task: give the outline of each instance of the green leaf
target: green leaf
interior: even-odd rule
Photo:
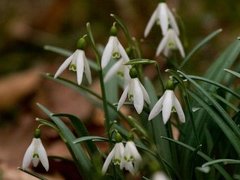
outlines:
[[[207,112],[212,118],[219,127],[223,132],[229,140],[230,141],[232,145],[235,149],[238,154],[240,154],[240,145],[239,140],[240,140],[230,127],[223,121],[221,116],[214,111],[209,105],[209,104],[204,101],[203,100],[203,99],[192,92],[190,91],[188,91],[189,95],[201,105]]]
[[[217,82],[201,77],[197,76],[189,75],[189,78],[196,80],[202,81],[206,83],[211,84],[217,87],[221,88],[227,92],[231,93],[232,95],[240,99],[240,95],[236,93],[229,88]],[[209,86],[207,86],[208,88],[206,89],[209,89]]]
[[[179,68],[180,69],[184,66],[195,53],[196,52],[201,48],[207,44],[207,43],[215,37],[221,32],[222,32],[222,29],[219,29],[213,32],[209,35],[206,37],[192,49],[181,64]]]
[[[18,167],[18,169],[28,174],[41,180],[49,180],[47,178],[38,173],[24,169],[23,169],[20,167]]]
[[[71,55],[73,52],[70,51],[62,48],[50,45],[46,45],[44,46],[44,50],[45,50],[59,54],[67,57]]]
[[[213,80],[217,82],[224,80],[225,75],[223,72],[224,69],[228,69],[234,63],[238,56],[240,52],[240,42],[239,40],[235,40],[220,56],[210,67],[205,75],[206,78]]]
[[[62,120],[57,117],[52,116],[53,113],[51,112],[41,104],[37,103],[37,105],[43,112],[47,114],[50,119],[55,123],[59,130],[59,134],[67,146],[76,164],[79,171],[85,178],[89,178],[89,174],[92,170],[92,165],[88,157],[85,153],[82,147],[78,145],[73,144],[73,142],[76,138],[70,130],[62,121]]]
[[[186,144],[176,140],[166,137],[162,136],[161,138],[171,142],[177,144],[190,151],[195,152],[196,152],[196,149]],[[215,164],[213,165],[226,180],[232,180],[231,176],[224,170],[224,168],[217,164]],[[207,155],[200,151],[197,151],[197,154],[205,160],[209,162],[210,161],[212,161],[212,159]]]
[[[86,141],[103,142],[106,142],[107,141],[108,143],[109,139],[108,138],[97,136],[86,136],[84,137],[77,138],[72,142],[75,144],[76,144]]]
[[[88,130],[87,129],[80,119],[78,117],[71,114],[64,114],[60,113],[62,114],[52,114],[52,116],[61,117],[67,117],[71,122],[76,131],[77,135],[80,137],[85,136],[89,136]],[[90,142],[87,142],[86,144],[90,154],[100,153],[99,152],[99,151],[97,147],[94,143]]]
[[[225,165],[228,164],[240,164],[240,160],[232,159],[216,159],[218,160],[213,160],[203,164],[202,167],[207,167],[211,165],[222,163]]]
[[[233,71],[229,69],[224,69],[225,71],[239,78],[240,78],[240,73],[239,73],[235,71]]]
[[[151,64],[155,64],[158,63],[154,60],[146,59],[132,59],[128,62],[124,64],[127,65],[140,65]]]
[[[201,86],[188,76],[182,72],[178,71],[184,77],[200,91],[213,105],[219,112],[223,118],[224,118],[226,122],[230,127],[234,133],[235,135],[236,133],[237,138],[240,139],[240,131],[236,124],[233,121],[226,111],[215,101],[213,97],[212,98],[208,92],[209,91],[204,90]],[[219,119],[214,119],[216,120],[215,122],[219,125],[224,123],[225,124],[224,122],[219,121]],[[196,97],[196,99],[201,99],[202,105],[205,104],[201,97]],[[208,107],[206,108],[210,109],[209,105],[205,106],[202,106],[203,108]],[[239,146],[239,147],[237,151],[240,153],[240,145],[238,142]],[[225,132],[224,130],[226,129],[222,128],[221,128],[223,132]],[[237,147],[237,145],[234,146]],[[198,102],[200,101],[195,101]]]

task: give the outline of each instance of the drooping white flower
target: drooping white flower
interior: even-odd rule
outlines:
[[[64,62],[59,68],[56,73],[55,72],[54,78],[57,78],[69,65],[69,70],[76,71],[77,75],[77,82],[79,86],[82,82],[83,76],[84,71],[86,76],[86,77],[89,83],[91,84],[92,81],[90,69],[87,58],[86,59],[85,53],[83,50],[79,49],[77,49],[71,56],[67,58]]]
[[[130,69],[128,65],[126,65],[124,64],[128,62],[123,59],[121,59],[117,62],[109,69],[104,78],[104,82],[106,82],[110,80],[115,74],[118,74],[124,78],[124,83],[126,86],[126,84],[129,80],[130,79],[129,70]]]
[[[163,54],[167,57],[169,56],[170,52],[170,50],[174,50],[178,49],[179,50],[181,55],[184,59],[185,55],[185,54],[181,41],[180,42],[179,38],[176,33],[173,29],[168,29],[167,33],[164,35],[162,40],[158,46],[156,53],[156,57],[157,56],[163,51]]]
[[[132,174],[136,174],[137,171],[139,167],[139,165],[142,160],[141,156],[138,151],[136,147],[134,142],[132,141],[128,141],[125,146],[124,152],[123,154],[123,158],[121,162],[120,167],[121,169],[125,168],[127,170]]]
[[[118,142],[120,143],[116,143],[112,150],[107,157],[102,168],[102,173],[105,174],[108,168],[110,163],[113,162],[114,165],[120,165],[121,163],[122,158],[123,156],[124,150],[124,146],[122,142]]]
[[[153,177],[150,179],[155,180],[169,180],[169,179],[166,175],[165,173],[161,172],[157,171],[159,172],[154,173]]]
[[[22,168],[25,169],[30,165],[31,161],[32,161],[34,167],[36,167],[40,161],[47,172],[49,169],[49,164],[47,154],[43,145],[40,138],[33,138],[33,139],[30,145],[26,151],[24,156],[22,164]]]
[[[144,104],[144,99],[149,105],[150,101],[150,100],[147,92],[144,87],[141,83],[138,78],[134,78],[130,79],[124,91],[121,96],[119,101],[118,104],[117,110],[119,110],[124,103],[128,94],[128,99],[131,101],[133,101],[134,106],[138,114],[139,114],[142,112]]]
[[[125,50],[121,44],[116,36],[110,36],[107,44],[103,52],[101,60],[101,64],[102,68],[105,68],[109,62],[112,58],[117,59],[123,59],[124,62],[128,62],[129,60],[129,58]]]
[[[155,23],[155,22],[159,22],[159,24],[162,30],[162,34],[165,35],[166,35],[168,29],[170,24],[171,29],[172,27],[178,36],[179,34],[179,30],[177,24],[173,15],[169,9],[166,3],[164,2],[160,2],[157,7],[153,13],[145,29],[144,36],[145,38],[148,35],[151,29]]]
[[[163,122],[166,124],[166,123],[169,119],[173,108],[175,109],[178,115],[180,121],[183,123],[185,122],[185,116],[180,103],[179,102],[173,91],[174,90],[166,90],[163,95],[154,106],[150,113],[148,120],[150,120],[154,118],[156,116],[162,111]]]

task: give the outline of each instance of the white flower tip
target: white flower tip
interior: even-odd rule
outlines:
[[[169,72],[170,70],[171,69],[166,69],[165,72]]]

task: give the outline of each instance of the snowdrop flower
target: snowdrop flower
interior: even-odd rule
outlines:
[[[79,49],[77,49],[71,56],[67,58],[64,62],[59,68],[56,73],[55,72],[54,78],[57,78],[69,65],[69,70],[76,71],[77,75],[77,82],[79,86],[82,82],[83,76],[84,71],[86,76],[86,77],[90,85],[92,81],[90,69],[87,58],[86,59],[85,53],[83,50]]]
[[[36,167],[40,161],[47,172],[49,169],[49,164],[47,154],[43,145],[40,138],[40,133],[39,129],[36,129],[35,134],[35,136],[32,141],[30,145],[26,151],[24,156],[22,164],[22,168],[25,169],[30,165],[31,161],[32,161],[34,167]]]
[[[151,179],[154,180],[169,180],[169,179],[166,175],[165,173],[161,172],[156,172]]]
[[[176,33],[173,29],[169,29],[165,35],[164,36],[157,49],[156,56],[158,56],[163,50],[164,55],[168,57],[170,54],[170,50],[174,50],[177,49],[179,50],[182,57],[184,58],[185,56],[184,50],[181,42],[178,37]]]
[[[128,62],[123,59],[121,59],[113,65],[106,74],[104,78],[104,82],[106,83],[108,81],[116,74],[117,74],[123,77],[124,79],[124,83],[126,86],[126,84],[129,80],[130,78],[129,73],[129,69],[130,69],[128,65],[126,65],[124,64]]]
[[[162,111],[162,115],[164,124],[169,120],[172,109],[174,107],[178,115],[180,121],[183,123],[185,122],[185,116],[180,103],[175,95],[173,90],[167,89],[164,93],[163,95],[154,106],[150,113],[148,120],[150,120],[154,118],[156,116]]]
[[[169,9],[166,3],[164,2],[160,2],[157,7],[153,13],[145,29],[144,36],[145,38],[148,35],[151,29],[156,21],[159,22],[160,26],[162,30],[162,34],[165,35],[167,34],[167,30],[168,30],[170,24],[171,29],[172,27],[178,36],[179,34],[179,30],[177,24],[173,15]]]
[[[147,92],[137,77],[135,68],[131,68],[130,71],[130,76],[131,78],[126,86],[124,91],[121,96],[119,101],[118,104],[117,110],[119,110],[124,103],[128,94],[128,99],[131,101],[133,101],[134,106],[138,114],[139,114],[142,112],[144,104],[144,99],[149,105],[150,101],[150,100]],[[135,73],[132,73],[133,72]]]
[[[114,165],[120,165],[121,163],[122,158],[123,156],[124,150],[124,146],[122,142],[117,142],[119,143],[116,143],[114,147],[107,157],[102,168],[102,173],[105,174],[108,168],[110,163],[113,162]]]
[[[123,154],[123,158],[121,162],[120,167],[121,169],[125,168],[127,170],[132,174],[135,174],[137,172],[139,165],[139,164],[142,160],[141,156],[138,151],[136,147],[134,142],[132,141],[128,141],[125,146],[124,152]]]
[[[109,62],[112,58],[115,59],[123,59],[124,62],[128,62],[129,60],[129,58],[125,50],[121,44],[116,36],[117,32],[115,25],[113,25],[110,32],[111,34],[111,36],[110,36],[107,44],[103,52],[101,60],[101,64],[102,68],[105,68]]]

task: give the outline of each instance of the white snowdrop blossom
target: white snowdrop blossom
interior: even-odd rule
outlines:
[[[166,90],[163,95],[154,106],[150,113],[148,120],[150,120],[154,118],[156,116],[162,111],[162,115],[164,124],[169,120],[170,116],[171,113],[173,108],[175,109],[178,115],[180,122],[184,123],[185,121],[185,116],[180,103],[179,102],[173,91],[174,90]]]
[[[122,94],[118,103],[117,111],[118,110],[119,110],[124,103],[128,94],[128,99],[133,102],[135,108],[138,114],[139,114],[142,112],[144,104],[144,99],[149,105],[150,101],[148,94],[146,90],[139,80],[138,78],[132,78],[134,79],[130,79]]]
[[[170,50],[174,50],[178,49],[179,50],[181,55],[184,59],[185,55],[185,54],[181,41],[180,42],[179,38],[176,33],[173,29],[169,29],[165,35],[164,35],[162,40],[158,46],[156,53],[156,57],[157,56],[163,51],[163,53],[167,58],[170,54]]]
[[[141,156],[138,151],[136,147],[134,142],[132,141],[128,141],[125,146],[124,152],[123,154],[123,158],[121,162],[120,167],[121,169],[125,168],[127,170],[132,174],[135,175],[139,167],[139,165],[142,160]]]
[[[165,173],[161,172],[157,171],[159,172],[154,173],[153,178],[152,176],[151,180],[169,180],[169,179],[166,175]]]
[[[121,59],[113,65],[106,74],[104,78],[104,82],[106,83],[108,81],[116,74],[121,75],[119,76],[123,77],[124,81],[124,85],[126,85],[126,84],[130,79],[129,71],[130,67],[127,65],[124,64],[128,62],[123,59]]]
[[[34,167],[36,167],[40,161],[47,172],[49,169],[49,164],[47,154],[43,145],[40,138],[33,138],[33,139],[30,145],[26,151],[24,156],[22,164],[22,168],[25,169],[30,165],[31,161],[32,161]]]
[[[157,7],[153,13],[145,29],[144,36],[145,38],[148,35],[151,29],[155,23],[156,22],[158,22],[162,30],[162,34],[165,35],[167,34],[167,30],[168,30],[170,24],[171,29],[172,27],[178,36],[179,34],[179,29],[176,22],[174,17],[172,13],[169,9],[166,3],[162,2],[160,3],[159,3]]]
[[[82,82],[83,76],[84,71],[86,76],[86,77],[90,85],[92,81],[91,73],[90,68],[88,61],[83,50],[79,49],[77,49],[71,56],[67,58],[64,62],[59,68],[55,74],[54,78],[57,78],[69,65],[69,70],[76,71],[77,75],[77,82],[79,86]]]
[[[102,173],[105,174],[111,162],[113,162],[114,165],[120,165],[121,163],[121,161],[123,157],[124,150],[124,146],[122,142],[118,142],[120,143],[116,143],[112,150],[107,157],[102,168]]]
[[[103,52],[101,60],[101,64],[102,68],[105,68],[109,62],[112,58],[115,59],[123,59],[124,62],[128,62],[129,60],[129,58],[125,50],[121,44],[116,36],[110,36],[107,44]]]

